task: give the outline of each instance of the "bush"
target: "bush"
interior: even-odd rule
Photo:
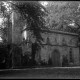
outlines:
[[[46,60],[44,60],[40,62],[41,64],[41,66],[47,66],[48,64],[44,61]]]
[[[52,65],[52,61],[51,58],[49,58],[48,63],[49,67],[50,66]]]
[[[3,69],[1,68],[5,69],[8,65],[6,63],[8,58],[7,53],[8,55],[8,49],[7,51],[6,45],[0,45],[0,68]],[[8,61],[8,63],[9,63],[9,62]]]
[[[21,62],[22,50],[18,45],[13,45],[12,48],[13,48],[12,51],[12,57],[13,63],[12,64],[14,68],[19,67],[21,66]]]
[[[26,56],[22,56],[22,66],[28,66],[29,60],[29,59],[28,55],[24,55]]]

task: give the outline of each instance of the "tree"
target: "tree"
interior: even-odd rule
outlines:
[[[44,29],[45,27],[45,22],[44,18],[45,14],[45,8],[39,4],[39,3],[35,1],[36,2],[29,1],[31,2],[23,2],[21,3],[19,2],[15,4],[15,9],[17,9],[21,15],[21,18],[26,21],[26,23],[30,26],[27,26],[26,30],[29,30],[33,32],[33,34],[36,38],[39,43],[40,43],[41,40],[43,40],[40,33],[41,33],[41,29]],[[44,11],[42,11],[43,8]]]
[[[50,4],[47,8],[47,9],[49,12],[47,19],[48,22],[47,22],[51,29],[64,30],[62,31],[75,32],[73,33],[77,32],[78,28],[79,28],[80,14],[80,4],[79,6],[80,2],[78,1],[74,1],[76,2],[72,1],[71,2],[69,1],[70,2],[66,1],[65,2],[61,1],[62,2],[57,1],[53,2],[55,1],[51,2]],[[70,23],[73,23],[73,20],[76,26],[69,26]]]
[[[18,18],[24,21],[22,22],[26,22],[25,23],[29,25],[23,30],[20,31],[22,32],[15,35],[21,34],[23,34],[21,33],[25,30],[29,30],[28,31],[32,32],[35,37],[37,42],[38,42],[38,47],[39,49],[41,44],[41,40],[43,40],[43,39],[41,35],[42,29],[43,29],[47,28],[45,26],[45,21],[44,17],[46,16],[46,11],[47,13],[46,9],[38,2],[36,1],[32,2],[34,1],[19,1],[21,2],[15,1],[1,1],[1,8],[2,12],[4,15],[4,17],[8,17],[9,19],[7,20],[8,24],[8,30],[6,29],[4,29],[4,33],[7,34],[8,31],[8,37],[9,35],[8,39],[9,37],[9,42],[13,42],[11,41],[12,37],[12,34],[11,36],[12,32],[11,25],[9,25],[10,16],[11,13],[15,11],[19,13],[20,14],[20,18]],[[15,49],[17,49],[17,51],[21,51],[20,50],[17,44],[15,45],[13,45],[10,50],[10,51],[8,52],[13,54],[11,55],[16,58],[17,53],[21,54],[19,53],[21,52],[15,52]],[[13,59],[12,61],[12,65],[15,65]],[[32,55],[33,61],[34,59],[35,54],[34,55]],[[13,56],[14,52],[16,54]],[[35,52],[36,52],[37,49],[35,49]],[[22,25],[21,27],[23,27]],[[32,53],[33,54],[34,52]]]
[[[23,30],[21,30],[21,35],[24,30],[28,30],[28,31],[32,32],[35,37],[37,42],[37,47],[35,45],[36,44],[35,42],[32,46],[32,52],[33,50],[32,54],[32,61],[34,61],[35,57],[34,57],[37,50],[37,48],[38,47],[39,49],[41,45],[41,42],[43,39],[41,35],[42,29],[47,29],[45,26],[45,19],[44,18],[47,14],[46,15],[47,12],[45,8],[36,1],[35,2],[29,1],[25,2],[27,1],[19,1],[21,2],[14,1],[16,2],[12,3],[11,2],[13,10],[15,10],[21,15],[20,18],[21,19],[24,21],[25,21],[25,22],[28,26]],[[34,54],[33,47],[35,46],[36,47],[35,52]]]
[[[5,68],[10,68],[10,60],[11,62],[10,58],[11,60],[10,55],[10,47],[9,46],[11,43],[11,39],[10,36],[11,38],[10,34],[11,35],[9,27],[10,28],[11,28],[10,15],[7,10],[3,2],[1,0],[0,3],[0,32],[1,30],[2,34],[0,34],[2,36],[2,40],[3,40],[2,44],[0,44],[0,50],[2,45],[2,47],[3,51],[2,49],[1,54],[3,54],[4,56],[1,55],[1,57],[4,57],[4,62],[5,60],[4,64],[5,62]],[[10,43],[10,44],[9,44],[9,43]]]
[[[45,8],[37,1],[2,1],[3,6],[2,6],[1,10],[2,8],[4,15],[5,17],[7,12],[7,14],[10,14],[10,12],[16,11],[22,16],[20,18],[24,21],[25,21],[26,24],[28,24],[27,28],[21,31],[22,33],[24,30],[28,30],[32,32],[33,32],[33,34],[36,38],[39,43],[41,39],[42,40],[43,40],[40,34],[41,30],[46,28],[45,25],[45,19],[44,18],[47,14],[47,12]]]

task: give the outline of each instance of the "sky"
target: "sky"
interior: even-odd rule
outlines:
[[[40,1],[41,4],[45,7],[53,5],[56,5],[61,6],[66,5],[67,1],[63,2],[65,1]]]
[[[48,4],[48,1],[40,1],[40,2],[45,8]]]

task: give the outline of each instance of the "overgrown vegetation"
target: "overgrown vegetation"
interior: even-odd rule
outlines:
[[[29,30],[31,32],[32,32],[35,37],[37,42],[38,42],[37,45],[37,46],[32,46],[32,49],[35,47],[36,47],[35,52],[36,54],[37,47],[40,48],[41,44],[41,42],[43,39],[41,36],[41,30],[46,28],[45,25],[45,21],[44,16],[46,16],[46,9],[40,4],[36,1],[35,2],[31,1],[25,1],[27,2],[23,1],[20,2],[16,1],[12,2],[14,1],[10,2],[1,2],[3,3],[10,4],[12,9],[11,12],[16,11],[21,15],[20,18],[21,19],[24,21],[25,21],[26,25],[27,23],[28,25],[25,30]],[[10,46],[11,44],[11,49],[9,49],[9,54],[8,55],[11,53],[12,55],[12,61],[11,59],[12,67],[14,67],[20,65],[21,67],[21,62],[16,62],[20,60],[17,60],[21,58],[20,54],[21,56],[21,51],[18,45],[16,44],[12,44],[12,41],[10,40],[12,40],[9,34],[10,34],[11,30],[10,32],[11,28],[11,26],[9,24],[10,20],[9,22],[10,18],[8,18],[8,31],[6,33],[8,32],[8,37],[9,35],[7,43],[9,43],[7,44],[11,43]],[[9,17],[11,13],[7,11],[6,5],[4,5],[0,8],[2,9],[2,13],[3,13],[5,17],[7,12],[8,17]],[[34,62],[34,61],[35,57],[34,59],[35,54],[34,54],[34,50],[32,50],[32,61]],[[22,33],[24,30],[22,30],[21,33],[22,35]],[[35,43],[32,44],[35,45]],[[8,58],[10,57],[6,57]]]
[[[80,22],[79,24],[80,20],[80,2],[76,1],[77,2],[71,1],[72,2],[68,1],[64,1],[66,2],[60,1],[62,2],[58,1],[54,1],[56,2],[52,1],[48,3],[50,4],[47,6],[47,9],[49,13],[47,19],[46,17],[48,27],[51,29],[62,31],[64,31],[74,33],[78,33],[78,31],[80,27]],[[70,25],[71,24],[73,25]]]
[[[56,2],[58,3],[54,2],[56,3],[53,2],[51,6],[49,6],[46,8],[45,8],[37,1],[23,1],[17,2],[19,1],[13,1],[11,2],[7,1],[8,4],[10,4],[12,9],[11,10],[11,11],[7,11],[7,8],[4,6],[2,6],[6,1],[1,1],[1,14],[2,14],[4,18],[8,18],[7,19],[5,22],[4,20],[5,26],[4,25],[2,26],[1,24],[0,28],[0,32],[1,30],[3,34],[4,32],[2,39],[3,37],[3,43],[10,43],[8,44],[7,45],[7,49],[8,51],[6,55],[8,56],[5,57],[2,55],[3,51],[1,54],[2,58],[0,58],[1,60],[0,62],[3,62],[4,58],[6,58],[6,62],[5,62],[7,66],[6,68],[10,68],[8,66],[13,64],[13,66],[14,66],[18,65],[19,66],[23,65],[26,66],[30,63],[34,63],[32,64],[29,65],[34,65],[34,64],[36,65],[35,59],[35,55],[38,50],[39,50],[42,45],[41,46],[41,41],[43,41],[43,39],[41,35],[43,29],[52,29],[56,30],[69,32],[76,33],[80,34],[80,30],[79,32],[80,26],[80,15],[79,2],[64,2],[62,3],[58,2],[60,3]],[[17,45],[13,44],[12,44],[10,35],[11,37],[12,35],[10,34],[11,26],[12,25],[10,19],[11,12],[14,12],[12,11],[17,11],[20,15],[20,18],[18,19],[21,19],[26,22],[24,23],[28,25],[23,31],[22,29],[20,35],[25,30],[27,30],[33,33],[33,35],[36,39],[34,43],[32,41],[32,53],[31,57],[33,57],[29,60],[29,57],[25,55],[26,56],[23,56],[21,54],[21,48],[16,44]],[[43,62],[40,63],[43,65],[51,65],[52,63],[50,58],[48,64]],[[17,61],[17,57],[19,59],[22,57],[23,60],[22,63],[21,65],[21,62],[18,62]],[[16,63],[15,63],[12,61],[13,57],[12,58],[13,54],[15,54],[14,57],[15,61]],[[70,24],[72,23],[76,24],[73,26],[68,25]],[[9,64],[8,63],[9,60],[7,59],[10,59],[10,64]],[[26,62],[28,59],[29,61],[30,62]],[[4,26],[5,28],[2,27]],[[12,66],[10,66],[11,68]]]

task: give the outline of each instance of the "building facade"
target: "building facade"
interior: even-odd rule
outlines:
[[[44,33],[42,33],[42,38],[43,36],[44,40],[42,43],[43,47],[41,47],[41,51],[40,49],[38,53],[36,53],[36,57],[35,58],[38,63],[41,61],[43,61],[48,64],[49,62],[49,58],[52,62],[52,66],[60,67],[65,66],[73,66],[71,65],[76,66],[80,65],[79,64],[79,54],[78,39],[78,34],[65,32],[59,31],[44,31]]]
[[[40,50],[36,53],[35,58],[35,59],[38,65],[39,64],[40,66],[41,62],[47,63],[45,64],[49,64],[49,60],[51,60],[51,66],[55,66],[59,67],[66,66],[73,66],[71,65],[75,66],[79,66],[80,62],[79,64],[79,54],[78,39],[78,35],[79,34],[66,32],[53,30],[51,31],[43,30],[43,34],[42,32],[41,34],[44,40],[42,41],[42,45],[43,45]],[[31,44],[35,42],[35,38],[30,35],[33,33],[28,32],[28,31],[21,34],[20,33],[20,29],[18,28],[22,28],[19,26],[25,26],[24,23],[24,22],[18,20],[20,19],[17,19],[18,21],[16,24],[16,18],[15,20],[14,18],[14,22],[13,27],[14,25],[13,32],[15,34],[11,35],[13,36],[12,39],[13,37],[12,42],[16,44],[20,43],[18,44],[22,43],[21,48],[22,46],[22,52],[23,56],[28,55],[26,54],[31,55]],[[24,34],[26,34],[26,38],[30,40],[28,41],[32,41],[30,42],[32,43],[28,42],[28,44],[26,41],[26,44],[23,40]],[[16,35],[17,34],[19,35]]]

